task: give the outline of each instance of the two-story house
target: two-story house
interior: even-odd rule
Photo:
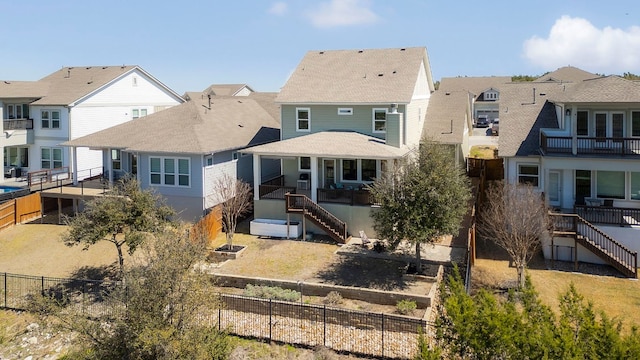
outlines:
[[[295,213],[312,220],[307,228],[314,232],[324,232],[343,242],[350,233],[364,232],[375,234],[370,216],[372,206],[370,197],[364,186],[372,182],[388,167],[411,151],[420,142],[427,107],[434,88],[426,47],[408,48],[317,51],[311,51],[306,54],[275,99],[281,106],[281,141],[244,150],[254,155],[254,174],[260,174],[264,159],[280,159],[282,163],[282,175],[276,179],[254,178],[254,218],[285,219]]]
[[[67,149],[58,144],[76,138],[168,108],[183,102],[183,98],[138,66],[91,66],[86,67],[65,67],[37,81],[6,81],[0,82],[0,109],[2,113],[4,138],[0,141],[0,150],[3,154],[5,168],[13,169],[23,173],[36,170],[71,171],[80,176],[100,175],[102,153],[88,149],[79,149],[75,156]]]
[[[166,199],[167,203],[177,211],[180,219],[187,221],[197,220],[219,202],[216,192],[216,180],[225,174],[252,184],[254,175],[252,157],[238,152],[247,147],[279,140],[279,108],[274,102],[276,94],[254,92],[246,96],[212,96],[209,88],[204,92],[190,92],[186,94],[187,102],[171,108],[63,143],[72,149],[74,154],[81,148],[89,148],[101,151],[101,160],[111,182],[127,174],[136,177],[143,189],[152,189]],[[264,165],[259,171],[260,177],[273,177],[280,173],[280,162],[265,160]]]
[[[548,80],[510,85],[503,88],[500,113],[502,130],[499,143],[499,156],[505,159],[505,179],[510,182],[530,183],[541,191],[549,205],[560,211],[579,214],[581,218],[574,218],[579,233],[571,235],[569,240],[565,237],[554,238],[544,246],[545,256],[553,259],[609,263],[625,273],[636,273],[637,253],[640,247],[636,240],[640,234],[640,166],[640,83],[615,76],[600,77],[592,74],[590,79],[565,80],[558,74],[553,74]],[[615,263],[615,258],[626,263],[622,265]]]

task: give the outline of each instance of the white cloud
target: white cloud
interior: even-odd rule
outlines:
[[[640,68],[640,27],[634,25],[627,30],[609,27],[598,29],[587,20],[563,15],[552,27],[546,39],[535,36],[525,41],[524,46],[524,55],[532,64],[540,66],[551,72],[560,67],[569,65],[593,72],[611,74],[609,73],[621,74],[626,71],[637,72]]]
[[[379,16],[374,13],[370,8],[370,1],[366,0],[330,0],[332,1],[322,3],[315,9],[309,12],[308,15],[315,27],[324,28],[355,25],[368,24],[374,23],[379,20]]]
[[[287,13],[288,9],[288,5],[284,2],[274,2],[270,8],[269,7],[268,13],[279,16],[285,15]]]

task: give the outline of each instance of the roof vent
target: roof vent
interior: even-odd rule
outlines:
[[[324,51],[320,51],[319,54],[324,54]]]
[[[359,50],[358,53],[363,53],[363,50]]]
[[[86,67],[87,70],[91,69],[90,65],[89,67]]]
[[[383,73],[379,73],[378,76],[381,77],[384,75]]]
[[[405,48],[401,48],[400,51],[405,51],[406,49]]]
[[[391,73],[396,74],[398,72],[395,70]]]

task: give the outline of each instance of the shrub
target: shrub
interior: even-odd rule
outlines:
[[[397,302],[396,308],[399,314],[405,315],[409,314],[418,308],[416,302],[412,300],[408,300],[404,299]]]
[[[246,296],[256,297],[268,299],[280,300],[292,302],[298,301],[300,298],[300,293],[294,290],[284,289],[280,287],[262,286],[263,285],[255,286],[247,283],[243,293]]]
[[[325,298],[324,297],[323,303],[329,305],[337,305],[342,303],[343,299],[340,293],[336,291],[332,291],[330,292],[329,292]]]
[[[386,247],[384,243],[380,241],[376,241],[373,246],[373,250],[379,253],[385,252],[386,251]]]

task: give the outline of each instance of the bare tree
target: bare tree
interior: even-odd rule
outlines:
[[[226,237],[226,245],[228,250],[233,250],[233,238],[239,219],[244,215],[251,211],[253,203],[252,198],[252,190],[249,184],[233,177],[228,174],[218,177],[214,183],[214,191],[215,203],[218,203],[221,209],[222,222]]]
[[[485,204],[480,208],[478,234],[491,240],[506,251],[512,259],[517,270],[518,286],[523,287],[525,283],[525,275],[524,271],[528,263],[541,247],[541,240],[548,232],[548,210],[540,193],[532,186],[528,184],[507,184],[503,182],[496,182],[487,189]]]

